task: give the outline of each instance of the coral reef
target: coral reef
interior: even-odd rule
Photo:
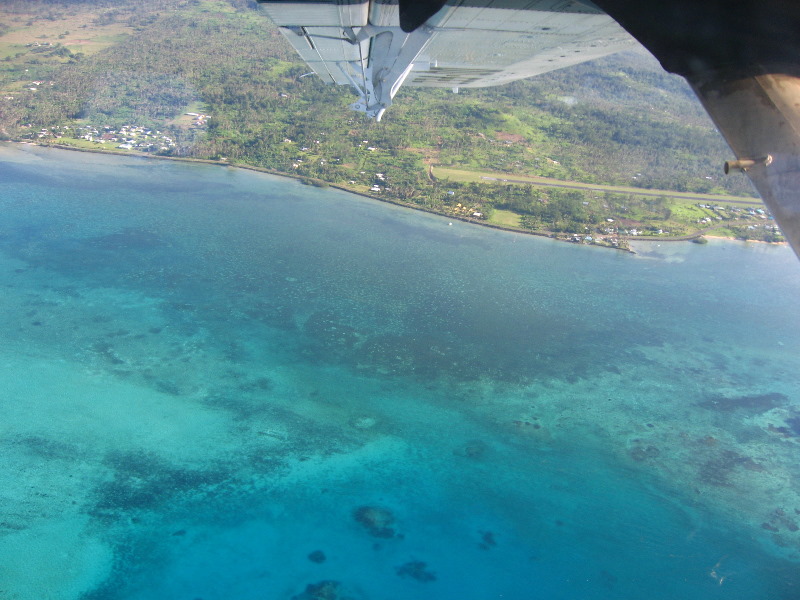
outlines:
[[[113,470],[114,478],[97,486],[97,496],[92,515],[111,517],[114,513],[141,510],[153,510],[181,494],[191,492],[196,492],[223,481],[229,475],[223,470],[210,470],[206,471],[178,468],[167,463],[154,454],[145,452],[110,452],[103,461],[104,465]]]
[[[732,450],[722,450],[703,463],[698,472],[699,477],[705,482],[715,486],[728,486],[732,485],[730,479],[740,468],[748,471],[759,472],[765,471],[765,468],[750,457],[743,455]]]
[[[479,459],[484,455],[487,449],[487,444],[480,440],[470,440],[465,444],[453,450],[454,455],[472,459]]]
[[[324,552],[320,550],[315,550],[308,555],[308,559],[312,562],[319,564],[325,562],[326,556]]]
[[[342,584],[334,580],[326,580],[312,584],[308,584],[305,591],[301,594],[293,596],[290,600],[352,600],[352,598],[344,595]]]
[[[783,414],[772,414],[771,416],[776,418],[777,424],[773,423],[769,423],[766,428],[769,433],[778,435],[784,438],[790,439],[795,438],[800,438],[800,412],[791,410],[793,411],[784,411]],[[779,424],[782,419],[783,424]]]
[[[425,562],[416,560],[412,560],[396,568],[396,571],[399,576],[411,578],[420,582],[427,583],[435,581],[438,577],[434,573],[428,570]]]
[[[479,546],[482,550],[487,550],[496,546],[497,544],[495,537],[493,532],[489,531],[481,531],[481,542]]]
[[[650,445],[645,446],[635,446],[628,452],[633,460],[640,462],[650,459],[657,458],[661,452],[656,446]]]
[[[792,517],[783,508],[776,508],[769,516],[769,521],[763,522],[761,526],[762,528],[776,533],[783,530],[794,533],[800,530],[796,520]],[[800,510],[796,509],[794,511],[795,515],[800,515]]]
[[[385,508],[365,505],[357,508],[353,513],[356,521],[366,528],[370,535],[380,538],[391,538],[397,535],[393,527],[395,519],[391,511]]]
[[[777,407],[785,405],[788,400],[787,396],[781,393],[774,392],[764,394],[748,395],[730,398],[721,396],[711,397],[696,404],[699,406],[708,409],[728,412],[743,409],[755,413],[762,413]]]

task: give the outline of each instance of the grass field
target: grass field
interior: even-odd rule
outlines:
[[[520,215],[512,211],[499,209],[495,209],[492,213],[488,221],[489,223],[503,227],[518,228],[520,227]]]
[[[8,27],[4,35],[0,35],[0,92],[13,95],[30,86],[32,81],[47,81],[60,66],[70,60],[70,53],[91,55],[120,42],[128,36],[133,29],[122,23],[99,24],[97,13],[75,7],[68,13],[49,13],[25,14],[4,12],[0,4],[0,22]]]
[[[68,138],[62,138],[57,140],[50,140],[58,145],[71,147],[80,149],[84,149],[109,151],[113,151],[121,153],[125,153],[129,151],[118,148],[118,143],[108,143],[102,144],[98,142],[90,141],[82,139]],[[131,153],[135,153],[132,150]]]
[[[0,57],[7,56],[11,48],[14,54],[19,48],[26,49],[26,44],[49,42],[53,44],[59,43],[68,48],[73,52],[82,52],[87,55],[97,52],[122,40],[131,32],[131,28],[121,23],[99,25],[95,23],[96,13],[87,11],[50,18],[37,14],[5,14],[0,7],[0,20],[12,28],[0,38]]]
[[[528,184],[545,187],[568,187],[572,189],[578,189],[625,194],[656,196],[664,196],[673,200],[683,201],[689,204],[694,204],[701,200],[719,203],[731,202],[761,207],[762,203],[758,198],[680,192],[676,191],[593,184],[560,180],[542,177],[534,177],[486,171],[473,171],[441,167],[432,168],[434,177],[459,182],[480,182],[485,183],[495,181],[522,184]]]

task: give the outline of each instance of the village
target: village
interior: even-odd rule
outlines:
[[[67,144],[76,141],[82,141],[84,146],[87,142],[94,146],[115,149],[154,153],[169,154],[177,145],[173,134],[141,125],[131,124],[116,128],[109,125],[102,126],[90,125],[57,125],[43,128],[22,135],[21,137],[44,143],[53,140]],[[197,130],[204,129],[207,125],[208,116],[200,113],[190,112],[183,115],[191,120],[190,129]],[[42,82],[31,82],[35,84]],[[33,129],[31,125],[26,126]]]
[[[41,142],[52,140],[67,143],[71,140],[84,140],[100,146],[125,150],[135,150],[143,152],[167,152],[176,146],[173,138],[160,131],[136,125],[126,125],[116,129],[109,126],[100,127],[89,125],[79,126],[60,125],[43,128],[22,136]]]

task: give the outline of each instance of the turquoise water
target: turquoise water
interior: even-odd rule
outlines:
[[[489,230],[256,173],[234,169],[0,145],[0,449],[0,598],[112,600],[195,599],[400,600],[791,599],[800,597],[800,306],[800,265],[788,248],[714,241],[706,245],[641,243],[637,256]]]

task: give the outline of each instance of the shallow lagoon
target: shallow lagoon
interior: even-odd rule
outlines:
[[[7,598],[108,600],[262,598],[436,599],[795,598],[800,594],[800,399],[797,394],[800,371],[800,266],[788,248],[733,243],[640,245],[637,256],[494,231],[245,170],[14,146],[0,146],[0,299],[2,324],[0,430],[0,588]]]

